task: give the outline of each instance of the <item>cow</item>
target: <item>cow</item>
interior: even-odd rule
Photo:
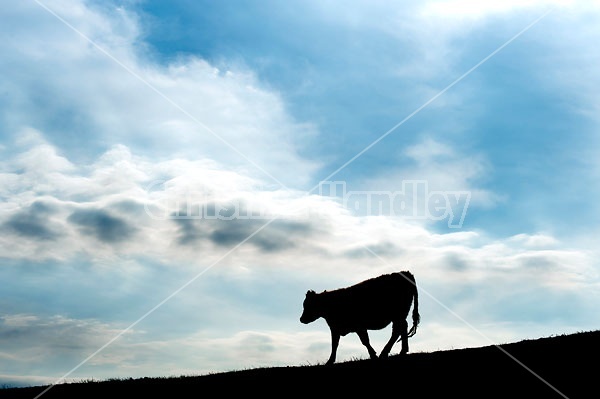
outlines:
[[[420,320],[418,309],[418,293],[415,277],[408,271],[402,271],[371,278],[349,287],[318,293],[312,290],[307,291],[303,304],[303,312],[300,318],[301,323],[308,324],[322,317],[328,324],[331,334],[331,354],[326,364],[330,365],[335,362],[340,337],[352,332],[357,334],[361,342],[367,349],[371,359],[377,359],[377,353],[370,344],[368,330],[380,330],[392,323],[392,333],[389,340],[381,352],[379,358],[387,358],[395,342],[402,341],[401,354],[406,354],[408,350],[408,338],[415,334]],[[409,331],[407,319],[413,299],[412,326]]]

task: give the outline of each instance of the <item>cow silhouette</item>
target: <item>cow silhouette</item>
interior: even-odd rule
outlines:
[[[303,312],[300,318],[301,323],[307,324],[323,317],[330,328],[332,349],[327,364],[334,364],[340,337],[352,332],[356,333],[372,359],[378,358],[376,352],[370,344],[368,330],[380,330],[392,323],[392,335],[380,354],[379,358],[387,358],[395,342],[402,341],[401,354],[406,354],[409,348],[407,339],[415,334],[420,320],[418,309],[418,293],[415,277],[408,271],[401,271],[369,279],[349,287],[318,293],[312,290],[307,291],[303,304]],[[407,319],[413,299],[412,326],[409,331]]]

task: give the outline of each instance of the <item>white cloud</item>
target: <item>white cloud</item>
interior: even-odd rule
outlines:
[[[554,237],[544,234],[526,235],[528,234],[519,234],[512,237],[510,237],[508,241],[513,241],[522,245],[527,248],[552,248],[556,246],[559,242]]]
[[[489,1],[485,2],[473,0],[443,0],[439,1],[430,1],[425,3],[422,8],[422,14],[427,17],[433,17],[447,19],[453,19],[462,21],[469,20],[480,19],[500,14],[504,14],[517,11],[531,9],[548,9],[553,6],[558,6],[562,7],[571,5],[576,2],[569,0],[556,0],[552,1],[546,0],[524,0],[518,1],[514,0],[497,2],[493,1]]]
[[[45,2],[46,5],[92,41],[88,41],[35,3],[17,4],[2,12],[1,17],[33,22],[5,25],[0,33],[4,38],[1,51],[6,55],[1,72],[3,77],[5,134],[27,125],[46,126],[54,142],[64,153],[89,159],[106,150],[106,143],[120,143],[161,159],[175,155],[201,159],[213,159],[229,167],[242,169],[276,184],[280,178],[293,187],[305,184],[317,165],[299,155],[299,150],[317,132],[313,126],[296,122],[289,114],[278,93],[267,91],[252,73],[246,70],[221,71],[202,59],[193,57],[181,58],[168,65],[159,64],[143,54],[136,17],[128,12],[96,8],[77,3]]]
[[[428,137],[413,145],[406,147],[400,156],[398,163],[406,166],[391,167],[387,170],[361,183],[362,189],[375,192],[401,193],[405,201],[406,209],[411,210],[423,209],[419,214],[435,216],[430,209],[432,209],[431,196],[435,193],[441,194],[445,199],[444,208],[451,212],[445,214],[444,221],[450,222],[454,227],[463,225],[458,223],[461,217],[468,217],[470,207],[491,208],[504,201],[505,193],[495,192],[485,187],[489,176],[493,171],[493,167],[483,154],[475,153],[468,153],[457,149],[453,146]],[[406,214],[401,209],[395,209],[394,214]],[[450,195],[456,200],[449,201]]]
[[[238,250],[250,258],[259,257],[262,265],[276,264],[292,254],[304,268],[310,268],[316,253],[327,257],[329,271],[348,269],[348,259],[368,259],[374,256],[366,247],[383,258],[432,270],[446,267],[437,263],[451,254],[455,267],[466,268],[472,277],[482,270],[477,264],[483,259],[496,270],[515,269],[536,263],[543,268],[566,264],[571,257],[580,265],[590,262],[589,255],[576,249],[565,249],[558,239],[548,234],[516,235],[503,241],[493,240],[479,233],[463,231],[447,234],[432,234],[423,224],[385,216],[355,216],[335,199],[267,187],[258,180],[230,171],[221,170],[211,163],[183,159],[155,162],[134,154],[126,146],[117,146],[99,157],[98,161],[61,171],[53,170],[52,185],[40,185],[36,179],[22,178],[31,174],[45,173],[45,167],[35,160],[20,164],[24,172],[18,174],[19,186],[11,192],[0,220],[10,233],[2,236],[3,257],[15,259],[69,259],[84,252],[91,256],[127,256],[150,255],[167,263],[176,260],[195,263],[197,248],[203,248],[202,264],[219,257],[223,249],[233,247],[267,222],[272,223]],[[411,155],[419,160],[417,169],[432,175],[411,175],[404,172],[403,176],[428,177],[431,189],[471,189],[469,179],[457,181],[450,177],[435,179],[452,171],[452,164],[462,162],[450,148],[440,145],[432,153],[413,146]],[[371,274],[373,266],[360,267],[359,262],[353,276]],[[24,162],[21,154],[15,154],[14,162]],[[56,152],[51,145],[43,144],[50,154]],[[62,163],[72,165],[66,158],[60,158]],[[375,268],[383,271],[389,267],[381,265]],[[430,167],[437,163],[443,166]]]
[[[479,188],[478,185],[485,183],[486,179],[492,168],[490,164],[482,154],[465,153],[457,150],[448,144],[444,144],[430,138],[426,138],[421,142],[407,148],[404,153],[417,164],[412,168],[402,171],[397,174],[418,179],[427,180],[430,190],[437,191],[471,191],[471,204],[476,206],[491,207],[502,200],[502,193],[495,193],[487,189]]]
[[[259,180],[223,169],[213,161],[192,161],[184,159],[174,159],[158,162],[131,153],[130,149],[122,145],[114,146],[89,165],[75,165],[65,158],[57,156],[56,147],[44,142],[34,144],[32,148],[22,148],[23,152],[4,161],[4,168],[14,171],[3,176],[6,183],[4,210],[0,220],[11,234],[2,235],[2,255],[16,259],[68,259],[80,253],[86,253],[91,256],[115,254],[155,254],[166,259],[193,256],[193,248],[177,247],[176,242],[184,227],[196,230],[219,228],[220,237],[233,245],[235,240],[240,241],[275,215],[284,219],[275,222],[272,228],[293,228],[307,222],[307,228],[312,222],[299,219],[310,214],[308,206],[312,203],[323,204],[322,198],[304,197],[302,192],[290,192],[284,189],[274,190]],[[249,211],[251,219],[232,226],[233,236],[226,235],[228,226],[223,217],[233,218],[229,211]],[[262,247],[276,245],[286,237],[268,237],[266,232],[256,238]],[[219,206],[217,218],[205,216],[203,225],[198,212],[207,207]],[[186,220],[192,225],[184,226],[178,220]],[[180,219],[173,219],[172,214],[180,215]],[[203,236],[204,241],[208,242],[208,236]]]

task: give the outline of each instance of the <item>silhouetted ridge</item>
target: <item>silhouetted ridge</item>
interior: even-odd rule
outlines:
[[[363,392],[370,397],[394,395],[403,398],[528,398],[591,398],[597,396],[597,360],[600,353],[600,330],[528,340],[519,342],[473,348],[390,356],[386,359],[349,361],[330,365],[275,367],[226,372],[194,377],[146,378],[56,385],[41,398],[128,397],[161,397],[176,398],[181,396],[236,395],[281,398],[297,395],[316,397],[358,396]],[[46,387],[0,389],[0,398],[33,398]]]

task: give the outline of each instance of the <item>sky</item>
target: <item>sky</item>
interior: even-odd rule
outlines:
[[[238,2],[126,0],[121,1],[27,0],[0,6],[0,385],[22,386],[94,379],[194,375],[259,367],[323,364],[330,353],[330,332],[323,318],[307,325],[299,323],[305,292],[337,289],[382,274],[409,269],[418,282],[421,325],[410,341],[411,353],[481,346],[598,329],[600,325],[600,264],[598,260],[600,151],[600,49],[599,1],[242,1]],[[357,336],[342,337],[337,361],[369,357]],[[379,353],[392,331],[371,331],[371,342]]]

